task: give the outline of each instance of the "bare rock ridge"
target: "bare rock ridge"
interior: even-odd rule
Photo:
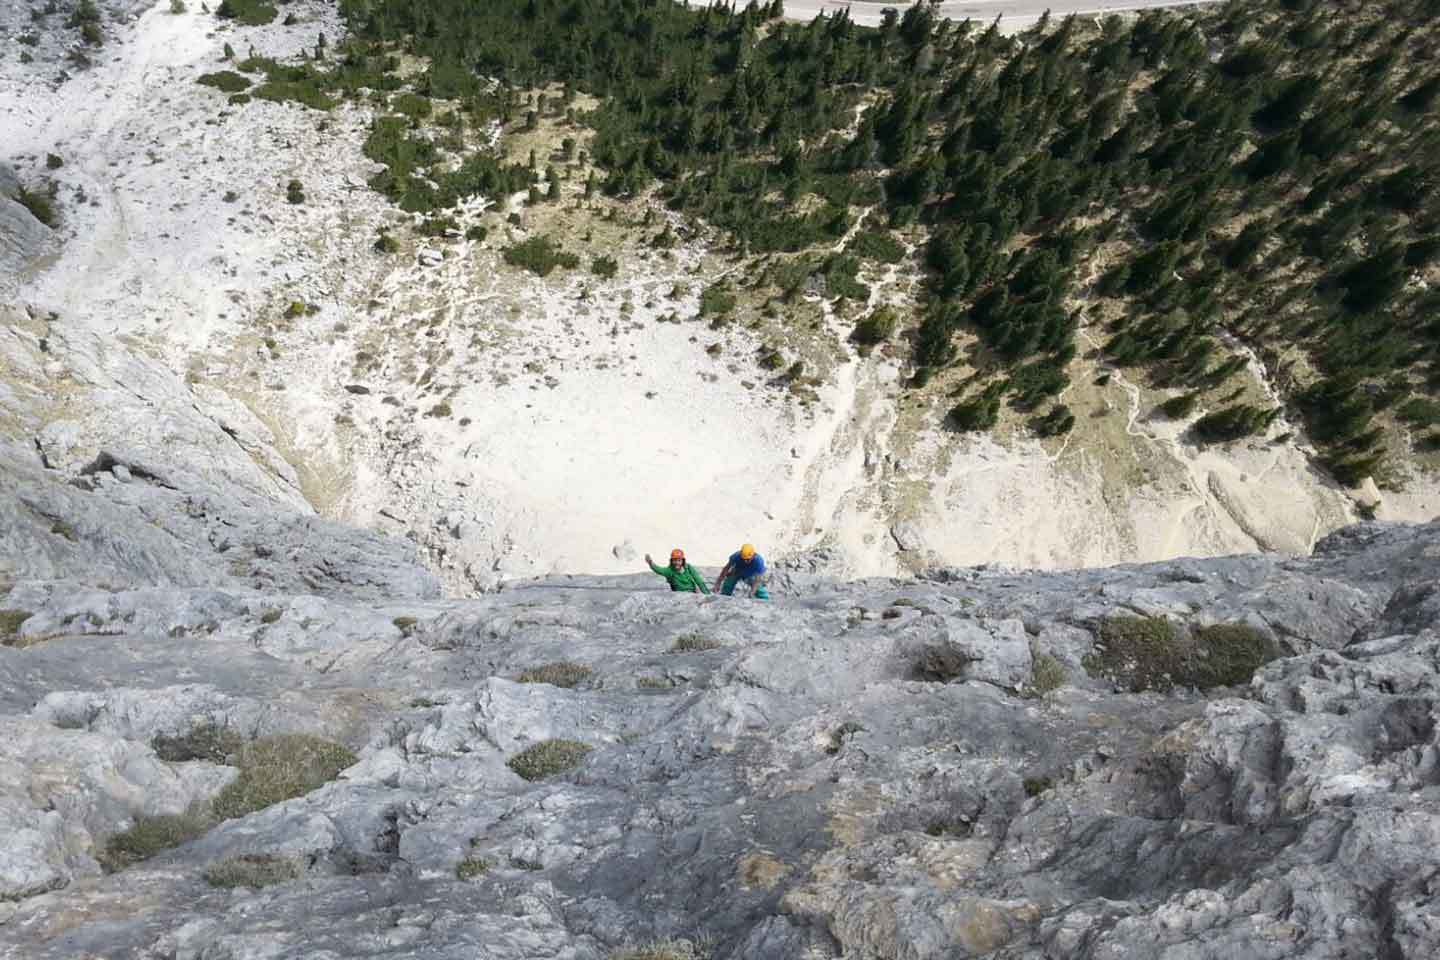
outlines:
[[[1309,559],[1259,555],[1048,573],[950,568],[917,580],[830,581],[823,557],[779,564],[775,603],[673,596],[650,577],[543,577],[473,599],[445,599],[408,544],[324,521],[227,479],[109,454],[69,471],[45,466],[34,446],[0,449],[0,817],[0,958],[624,957],[803,958],[1432,957],[1440,953],[1440,671],[1440,524],[1351,526],[1323,540]]]

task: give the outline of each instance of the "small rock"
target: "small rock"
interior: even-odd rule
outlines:
[[[132,479],[131,471],[123,464],[116,463],[112,466],[111,471],[117,481],[124,483],[129,483]]]
[[[913,521],[905,520],[892,525],[890,532],[898,547],[901,552],[909,552],[924,549],[924,540],[917,525]]]

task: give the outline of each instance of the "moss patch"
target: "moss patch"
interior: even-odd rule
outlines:
[[[507,761],[507,766],[526,781],[539,781],[574,768],[580,764],[592,749],[589,745],[569,739],[549,739],[533,745]]]
[[[1256,628],[1243,624],[1217,624],[1197,629],[1194,633],[1194,646],[1187,660],[1187,677],[1192,684],[1203,689],[1219,686],[1228,686],[1248,683],[1257,669],[1279,655],[1272,641]]]
[[[244,816],[274,804],[303,795],[336,778],[339,773],[356,762],[356,756],[341,744],[314,736],[290,734],[265,737],[247,744],[238,755],[239,776],[215,797],[214,812],[219,819],[227,819]]]
[[[296,879],[300,874],[299,864],[292,858],[264,854],[229,857],[210,864],[202,875],[210,886],[220,888],[244,888],[258,889]]]
[[[622,948],[611,953],[609,960],[707,960],[711,955],[710,951],[687,940],[673,940],[668,939],[656,941],[640,946]]]
[[[521,672],[516,678],[519,683],[541,683],[566,688],[573,688],[591,676],[593,672],[590,667],[569,661],[559,661],[530,668]]]
[[[109,837],[96,859],[107,872],[118,871],[201,836],[210,827],[210,820],[197,813],[185,813],[176,815],[138,816],[130,828]]]

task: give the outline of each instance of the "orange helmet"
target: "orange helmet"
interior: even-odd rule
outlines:
[[[683,550],[676,548],[670,552],[670,557],[671,561],[679,560],[684,562],[685,556]]]
[[[748,562],[750,560],[756,555],[756,548],[751,544],[747,543],[741,546],[739,553],[742,559]]]

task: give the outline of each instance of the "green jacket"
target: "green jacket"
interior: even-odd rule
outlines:
[[[677,571],[668,566],[660,567],[651,562],[649,566],[653,572],[665,578],[669,583],[671,591],[686,592],[699,592],[707,595],[711,592],[703,577],[688,561],[681,570]]]

